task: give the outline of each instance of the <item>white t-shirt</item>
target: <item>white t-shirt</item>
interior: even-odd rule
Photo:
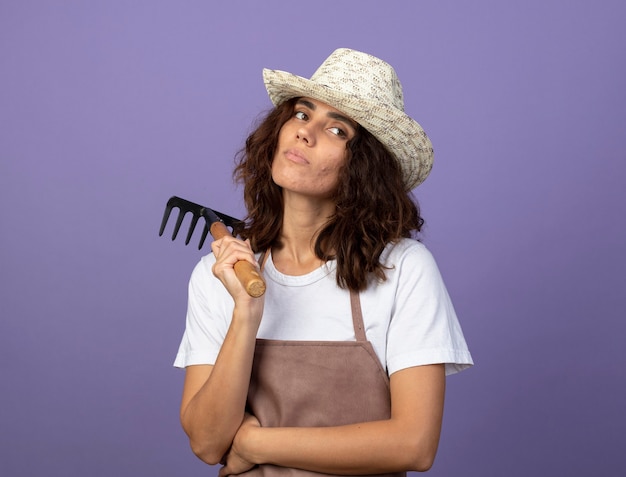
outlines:
[[[372,283],[360,296],[365,332],[384,368],[391,374],[402,369],[419,365],[445,363],[446,374],[452,374],[471,366],[473,362],[455,312],[437,266],[431,254],[422,243],[409,239],[404,239],[394,245],[388,245],[381,256],[381,262],[388,268],[386,281]],[[257,338],[285,340],[338,341],[355,340],[350,304],[349,291],[339,288],[336,283],[336,261],[331,261],[310,273],[300,276],[289,276],[279,273],[269,256],[264,267],[264,276],[267,283],[263,316]],[[173,366],[182,367],[197,364],[214,364],[229,327],[233,310],[233,300],[211,270],[215,257],[210,254],[203,257],[193,271],[189,285],[189,297],[185,331]]]

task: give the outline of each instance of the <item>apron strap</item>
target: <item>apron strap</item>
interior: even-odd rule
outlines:
[[[367,340],[365,332],[363,319],[361,307],[360,296],[358,292],[350,290],[350,299],[351,303],[352,317],[356,340],[365,342]]]

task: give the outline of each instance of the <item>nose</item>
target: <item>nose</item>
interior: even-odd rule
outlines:
[[[309,146],[315,145],[315,135],[309,122],[308,124],[303,124],[299,126],[296,132],[296,137],[300,140],[304,142]]]

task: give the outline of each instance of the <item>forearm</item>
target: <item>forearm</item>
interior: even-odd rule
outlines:
[[[334,427],[308,428],[289,427],[281,428],[263,428],[250,422],[243,424],[233,443],[233,449],[247,461],[260,464],[271,464],[326,473],[352,475],[382,473],[401,471],[424,471],[431,467],[437,451],[443,415],[445,388],[445,376],[443,364],[411,367],[393,374],[390,381],[391,397],[391,419]]]
[[[439,439],[439,433],[422,432],[398,420],[384,420],[337,427],[311,428],[252,428],[246,439],[246,451],[242,455],[256,463],[264,463],[325,473],[356,475],[405,471],[425,471],[431,466],[435,456]]]
[[[239,311],[235,310],[232,322],[214,366],[208,378],[191,399],[181,413],[181,420],[184,430],[188,434],[193,451],[204,461],[210,463],[217,463],[228,449],[242,421],[244,414],[258,326],[247,316],[237,316]]]

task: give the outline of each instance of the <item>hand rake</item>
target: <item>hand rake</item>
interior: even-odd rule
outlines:
[[[209,232],[215,240],[219,239],[230,233],[228,227],[233,228],[242,221],[209,208],[178,197],[174,196],[167,201],[158,236],[162,236],[167,222],[173,208],[178,208],[179,212],[172,236],[172,241],[176,238],[186,213],[192,213],[192,218],[184,245],[189,243],[197,223],[201,216],[206,220],[198,248],[201,249]],[[236,275],[250,296],[259,297],[265,292],[265,283],[257,271],[248,261],[238,261],[234,267]]]

